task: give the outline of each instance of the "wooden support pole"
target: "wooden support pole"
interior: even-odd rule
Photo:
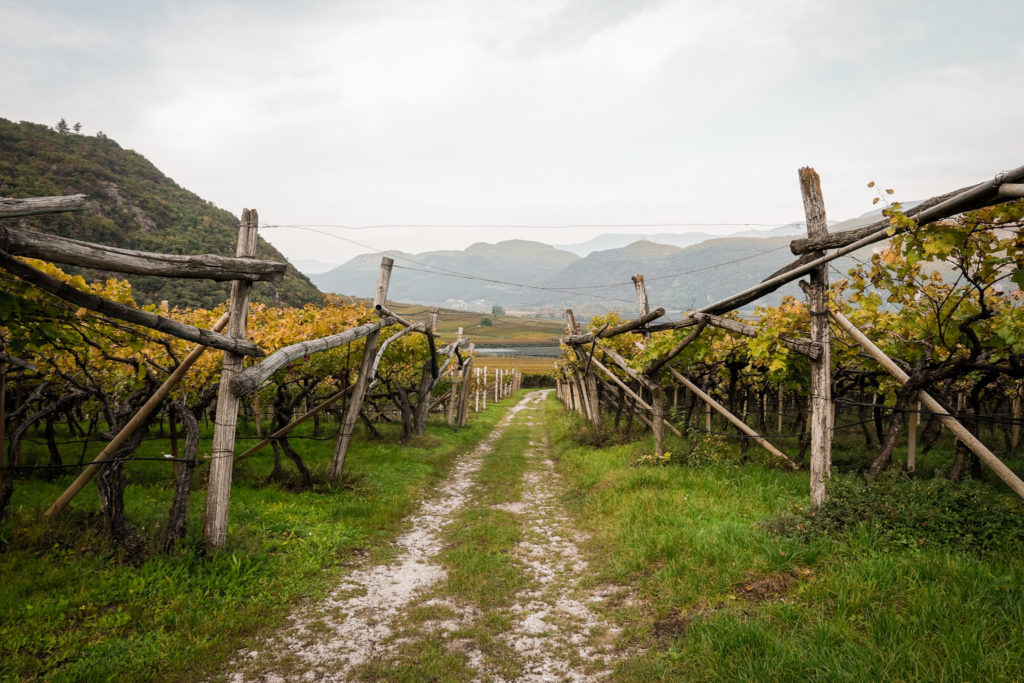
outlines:
[[[917,429],[919,422],[919,412],[921,409],[920,401],[915,403],[913,412],[909,413],[907,443],[907,470],[912,473],[916,471],[916,453]]]
[[[687,378],[673,368],[668,369],[676,380],[680,382],[701,399],[709,409],[713,409],[722,415],[741,431],[752,439],[775,457],[784,461],[791,469],[798,469],[797,465],[787,456],[728,410]]]
[[[342,424],[331,462],[328,477],[331,482],[338,482],[343,472],[347,451],[351,442],[355,424],[358,419],[366,390],[371,380],[370,373],[375,356],[379,333],[379,329],[365,337],[365,346],[358,376]],[[385,304],[394,260],[386,256],[382,258],[378,281],[375,289],[374,306]]]
[[[128,439],[134,432],[144,424],[166,396],[180,381],[207,348],[203,346],[197,346],[190,352],[132,418],[104,448],[101,452],[43,514],[46,519],[51,519],[62,511],[67,505],[98,472],[103,462],[109,459]],[[211,329],[222,330],[227,323],[229,313],[224,313]]]
[[[376,321],[367,323],[334,335],[301,342],[279,349],[259,363],[249,367],[233,377],[230,385],[234,394],[239,397],[251,394],[272,377],[276,372],[290,363],[311,354],[328,350],[366,336],[383,328],[395,324],[395,320],[386,317]]]
[[[625,394],[631,398],[643,409],[653,413],[655,409],[639,395],[630,388],[608,368],[595,358],[592,364],[606,374]],[[676,427],[666,420],[664,425],[677,436],[681,438],[682,434]]]
[[[45,273],[0,250],[0,267],[41,290],[74,305],[88,309],[109,317],[150,328],[201,345],[242,355],[263,356],[264,352],[252,342],[244,339],[234,339],[229,336],[183,323],[84,291]]]
[[[819,358],[811,360],[810,392],[811,396],[810,493],[812,507],[820,508],[827,495],[825,480],[830,477],[831,466],[832,418],[831,393],[831,373],[828,304],[828,265],[822,264],[810,272],[810,285],[804,290],[808,293],[811,322],[811,342],[820,348]],[[799,168],[799,177],[809,239],[819,238],[827,235],[826,213],[818,174],[810,167]]]
[[[77,211],[84,210],[87,196],[82,194],[75,195],[25,198],[20,199],[0,197],[0,218],[9,218]]]
[[[918,395],[922,404],[939,418],[942,423],[1004,482],[1020,497],[1024,499],[1024,482],[989,450],[981,441],[950,414],[946,410],[941,404],[925,391],[919,391]],[[869,355],[902,384],[908,382],[909,376],[841,313],[833,310],[831,314],[833,320],[857,342]]]
[[[146,252],[97,244],[29,230],[0,226],[0,249],[12,255],[41,259],[47,261],[117,272],[164,277],[206,279],[217,281],[242,280],[279,282],[284,278],[286,263],[253,258],[233,258],[210,254],[187,255]]]
[[[715,315],[698,312],[692,315],[694,319],[728,331],[752,338],[758,338],[757,329],[753,326],[737,321],[726,319]],[[780,345],[815,360],[819,359],[821,354],[821,348],[809,339],[794,339],[780,335],[777,338]]]
[[[223,359],[218,391],[204,521],[204,538],[211,548],[222,548],[226,540],[238,407],[238,398],[230,388],[231,380],[242,370],[243,356],[225,350]],[[228,305],[229,320],[226,334],[231,338],[244,340],[246,336],[252,282],[244,280],[234,280],[231,286],[231,298]],[[245,209],[242,214],[236,255],[240,257],[251,257],[255,255],[258,236],[258,215],[256,210]]]
[[[613,337],[640,328],[647,327],[649,323],[665,314],[665,309],[660,307],[635,320],[627,321],[615,327],[605,327],[595,333],[581,334],[573,334],[571,330],[577,328],[574,326],[570,328],[570,334],[564,338],[564,342],[570,344],[583,344],[590,343],[597,339]],[[697,320],[689,320],[682,323],[672,323],[671,329],[681,326],[685,327],[697,324]]]
[[[1011,430],[1011,448],[1016,449],[1020,447],[1022,438],[1022,432],[1024,432],[1024,402],[1022,402],[1021,393],[1024,388],[1024,384],[1018,380],[1015,387],[1012,402],[1012,412],[1013,424]]]
[[[461,372],[462,378],[460,385],[460,390],[456,423],[457,427],[461,428],[466,425],[468,418],[468,405],[469,395],[472,385],[472,380],[474,369],[472,366],[474,358],[470,357],[464,364]]]
[[[290,423],[270,435],[235,458],[234,463],[236,464],[248,458],[275,440],[287,435],[291,431],[327,408],[341,400],[354,387],[351,385],[340,390],[318,405]]]

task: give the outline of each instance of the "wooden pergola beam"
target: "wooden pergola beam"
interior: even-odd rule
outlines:
[[[101,297],[78,289],[31,266],[0,250],[0,267],[32,285],[67,302],[99,313],[106,316],[152,329],[205,346],[242,355],[262,357],[264,353],[256,344],[244,339],[238,339],[210,330],[205,330]]]
[[[253,258],[228,257],[210,254],[186,255],[147,252],[102,245],[29,230],[0,226],[0,249],[12,255],[35,258],[53,262],[116,272],[165,277],[204,279],[219,281],[240,280],[278,282],[284,277],[287,264],[273,261]]]
[[[245,396],[255,391],[275,373],[288,364],[302,357],[331,349],[364,337],[375,331],[396,323],[392,318],[381,318],[380,320],[364,324],[337,334],[297,343],[280,349],[267,357],[261,362],[246,369],[231,378],[230,387],[235,396]]]
[[[10,218],[59,213],[84,210],[87,195],[81,194],[75,195],[26,198],[17,199],[0,197],[0,218]]]

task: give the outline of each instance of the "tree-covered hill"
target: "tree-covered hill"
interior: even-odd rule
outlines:
[[[0,118],[0,195],[14,198],[84,193],[89,197],[87,211],[13,220],[20,226],[49,233],[126,248],[168,253],[235,255],[239,219],[175,184],[139,153],[125,149],[104,135],[86,136],[27,122],[16,123]],[[117,276],[130,280],[139,305],[167,300],[172,306],[211,307],[227,299],[230,283],[123,275]],[[252,296],[256,301],[294,305],[322,301],[322,295],[308,279],[289,264],[285,279],[278,283],[257,283]],[[260,238],[256,256],[279,261],[287,261],[274,247]],[[90,278],[102,278],[108,274],[78,270]]]

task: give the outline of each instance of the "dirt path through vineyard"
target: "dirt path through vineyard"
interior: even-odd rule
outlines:
[[[438,678],[481,681],[583,681],[607,676],[616,656],[617,627],[604,622],[595,611],[602,602],[624,599],[622,590],[592,586],[586,579],[587,566],[577,546],[581,539],[558,499],[560,482],[549,452],[540,411],[549,391],[535,391],[513,405],[491,433],[472,452],[462,456],[443,485],[422,504],[409,523],[409,530],[396,541],[397,556],[388,564],[365,566],[344,577],[334,594],[321,604],[310,605],[293,615],[287,628],[255,649],[238,653],[233,666],[232,681],[353,680],[413,680]],[[488,539],[459,546],[452,536],[483,519]],[[508,538],[506,552],[475,558],[473,552],[496,538]],[[490,582],[485,563],[474,571],[476,561],[501,562],[503,580]],[[490,473],[512,465],[516,482],[495,485]],[[481,593],[460,589],[455,576],[467,576],[470,584],[486,586]]]

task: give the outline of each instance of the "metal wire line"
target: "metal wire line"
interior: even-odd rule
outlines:
[[[396,260],[401,260],[423,266],[424,270],[402,266],[395,266],[404,269],[430,273],[536,290],[558,292],[632,304],[634,300],[593,294],[578,290],[597,289],[631,285],[633,281],[626,281],[596,285],[584,285],[570,288],[564,287],[547,287],[492,279],[425,263],[409,257],[396,254],[361,242],[303,225],[265,225],[260,228],[292,228],[312,232],[357,245],[388,256]],[[645,282],[675,278],[718,268],[756,258],[788,248],[787,244],[772,249],[691,270],[670,274],[645,278]],[[480,226],[484,227],[502,227],[500,226]]]
[[[260,228],[294,228],[321,227],[356,230],[410,228],[474,228],[497,229],[566,229],[589,228],[659,228],[682,227],[778,227],[778,224],[742,223],[677,222],[679,223],[618,223],[544,224],[459,224],[451,223],[429,224],[382,224],[360,225],[334,224],[263,224]]]

